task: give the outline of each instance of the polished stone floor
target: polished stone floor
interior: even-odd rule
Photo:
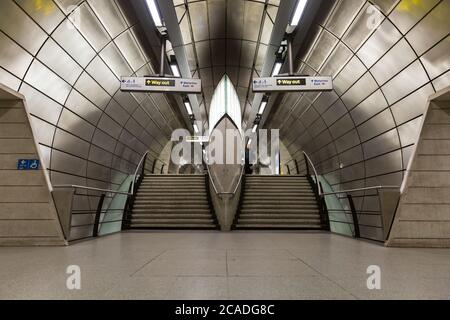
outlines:
[[[65,248],[0,248],[0,299],[450,299],[450,249],[406,249],[388,248],[372,243],[325,233],[237,232],[230,233],[208,232],[147,232],[143,233],[123,233],[75,244]],[[66,285],[67,277],[66,270],[69,265],[78,265],[81,271],[81,290],[68,290]],[[367,289],[367,267],[374,264],[381,268],[381,290],[371,290]]]

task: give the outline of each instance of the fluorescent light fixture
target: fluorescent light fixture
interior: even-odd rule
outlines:
[[[163,25],[161,17],[155,1],[157,0],[146,0],[146,2],[153,20],[156,27],[162,27]]]
[[[189,100],[188,100],[184,102],[186,109],[189,115],[193,115],[193,111],[191,106]]]
[[[178,68],[177,64],[173,63],[175,64],[172,64],[170,65],[172,72],[175,77],[181,77],[181,75]]]
[[[252,130],[252,133],[255,133],[257,131],[258,125],[255,124]]]
[[[175,55],[170,55],[169,60],[170,60],[170,64],[169,62],[173,75],[176,77],[181,77],[180,71],[178,65]]]
[[[248,142],[247,146],[250,146],[252,142],[252,139],[249,139]]]
[[[258,114],[262,115],[264,112],[267,105],[267,101],[263,101],[261,104],[261,105],[259,109]]]
[[[198,133],[199,132],[199,128],[198,128],[197,124],[193,124],[193,126],[195,133]]]
[[[191,106],[189,102],[185,102],[185,106],[187,111],[189,115],[193,115],[193,112]]]
[[[283,65],[283,63],[281,62],[276,62],[272,73],[272,77],[275,76],[277,76],[280,72]]]
[[[292,26],[296,26],[298,25],[306,7],[308,0],[298,0],[297,6],[295,10],[295,12],[292,18],[290,25]]]

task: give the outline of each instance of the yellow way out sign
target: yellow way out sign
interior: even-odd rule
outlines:
[[[126,92],[148,92],[171,93],[200,94],[202,89],[202,83],[200,79],[192,79],[172,78],[150,77],[121,77],[121,91]]]
[[[319,77],[299,76],[284,76],[279,77],[259,78],[254,78],[252,82],[253,92],[269,93],[270,92],[297,92],[320,91],[329,91],[333,90],[333,86],[332,77],[323,76]]]

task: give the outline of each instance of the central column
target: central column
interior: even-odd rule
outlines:
[[[217,217],[222,230],[226,232],[230,230],[234,220],[239,202],[244,162],[245,161],[244,152],[241,113],[241,109],[239,99],[234,87],[227,75],[225,75],[217,87],[212,100],[210,109],[209,128],[209,142],[205,149],[206,151],[206,163],[211,180],[210,187],[212,200]]]

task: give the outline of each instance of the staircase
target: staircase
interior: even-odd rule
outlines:
[[[321,216],[316,198],[308,179],[304,176],[268,176],[246,175],[245,180],[245,190],[244,190],[240,208],[235,220],[234,229],[264,229],[281,230],[285,229],[298,230],[319,230],[326,229],[326,224],[322,221]]]
[[[218,224],[213,212],[206,183],[206,179],[205,175],[145,175],[136,195],[131,215],[128,221],[128,229],[218,229]]]

